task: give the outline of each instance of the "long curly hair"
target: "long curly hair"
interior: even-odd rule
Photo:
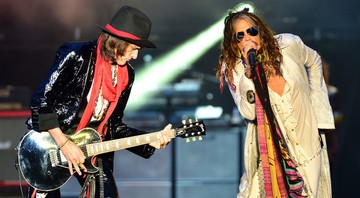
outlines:
[[[275,69],[276,73],[281,75],[280,64],[282,61],[282,57],[277,40],[274,37],[274,33],[261,18],[257,15],[253,13],[249,12],[249,8],[244,8],[243,10],[239,11],[230,10],[227,16],[224,21],[225,27],[223,33],[224,38],[221,44],[221,51],[219,56],[218,63],[216,70],[216,76],[220,81],[220,91],[223,92],[224,82],[225,76],[232,90],[236,90],[236,85],[233,84],[233,71],[236,72],[235,68],[237,63],[241,58],[241,54],[236,41],[234,28],[237,20],[243,19],[248,21],[258,29],[261,42],[261,46],[258,52],[257,61],[261,61],[264,68],[266,72],[270,72],[272,66]]]

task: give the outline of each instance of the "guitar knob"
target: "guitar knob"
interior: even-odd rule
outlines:
[[[192,141],[196,141],[196,138],[194,137],[193,136]]]
[[[186,141],[187,143],[191,141],[190,140],[189,138],[186,138]]]
[[[202,136],[199,136],[199,141],[202,141],[203,140]]]

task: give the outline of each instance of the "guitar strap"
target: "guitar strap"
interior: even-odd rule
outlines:
[[[102,159],[100,158],[96,161],[98,162],[99,174],[99,188],[100,198],[104,198],[104,177],[103,168]]]
[[[80,198],[94,197],[95,193],[95,175],[93,174],[87,174],[87,176],[83,185],[83,187],[79,197]]]
[[[91,198],[95,197],[96,185],[96,173],[90,173],[92,174],[87,174],[81,193],[79,197],[80,198]],[[102,160],[103,159],[99,158],[97,160],[97,166],[99,170],[98,175],[99,173],[99,196],[100,198],[104,198],[104,177]]]

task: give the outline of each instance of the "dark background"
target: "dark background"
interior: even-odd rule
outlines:
[[[99,31],[95,24],[103,25],[108,22],[118,8],[124,5],[130,5],[138,8],[148,15],[153,23],[150,40],[154,41],[158,48],[154,50],[144,50],[133,64],[135,68],[142,67],[142,59],[141,54],[150,54],[155,58],[167,52],[208,27],[219,20],[227,11],[241,1],[197,0],[172,0],[166,1],[160,0],[144,1],[124,0],[120,1],[110,0],[30,0],[0,0],[0,86],[10,85],[34,89],[46,72],[53,60],[56,48],[65,41],[85,41],[95,39]],[[338,127],[337,131],[339,146],[339,153],[334,170],[334,197],[354,197],[357,193],[357,179],[360,175],[359,138],[358,123],[359,101],[358,103],[360,80],[359,50],[360,40],[360,22],[359,1],[351,0],[338,1],[332,0],[272,0],[255,0],[254,2],[260,14],[276,33],[290,32],[299,35],[307,45],[318,51],[331,65],[331,84],[339,88],[341,95],[341,105],[344,116],[343,122]],[[192,65],[191,70],[213,77],[219,51],[218,44]],[[220,95],[218,88],[218,83],[211,78],[204,78],[203,90],[214,95],[213,104],[223,106],[227,110],[232,109],[233,103],[228,91]],[[174,81],[187,76],[186,72]]]

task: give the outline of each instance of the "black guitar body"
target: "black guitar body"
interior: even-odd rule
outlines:
[[[19,145],[18,150],[18,165],[26,181],[34,188],[44,191],[51,191],[59,188],[65,184],[71,177],[66,160],[62,161],[62,155],[51,135],[47,132],[42,132],[30,131],[24,136]],[[71,136],[67,137],[81,148],[83,148],[90,143],[101,142],[100,137],[96,131],[86,128]],[[98,172],[98,169],[92,165],[92,157],[87,157],[84,164],[90,173]]]

